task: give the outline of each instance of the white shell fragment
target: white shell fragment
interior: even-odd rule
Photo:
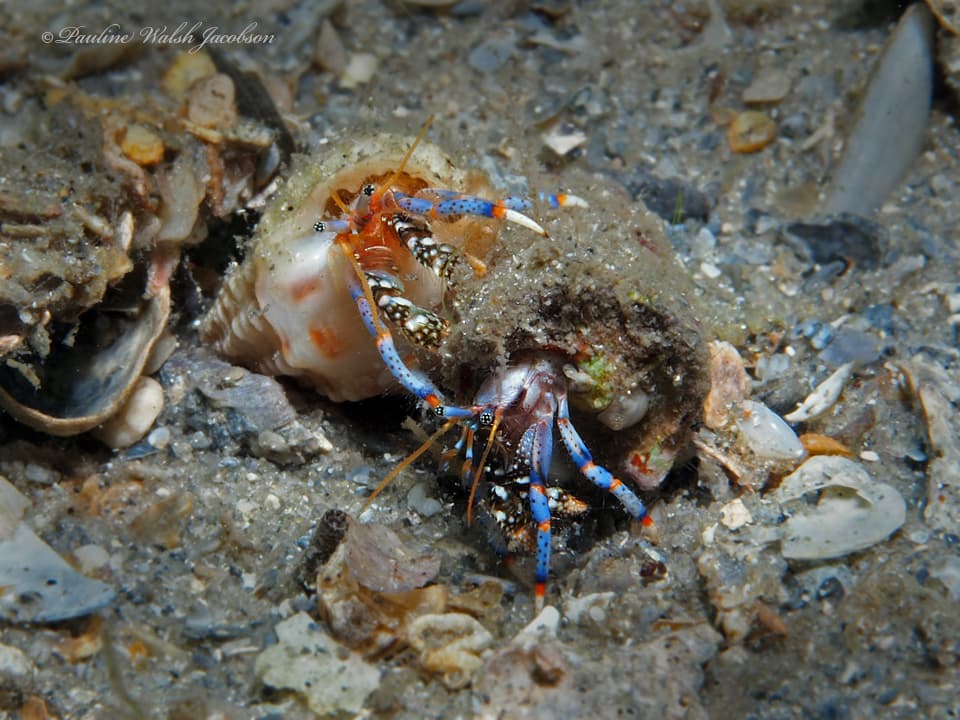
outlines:
[[[751,451],[761,458],[776,460],[799,460],[804,456],[805,450],[794,432],[781,417],[761,403],[745,399],[741,405],[741,411],[737,418],[737,424],[744,441]]]
[[[814,390],[794,411],[783,417],[787,421],[793,423],[804,421],[820,416],[834,405],[852,372],[853,362],[842,365],[818,386]]]
[[[584,132],[576,128],[570,127],[563,124],[557,124],[552,127],[542,135],[543,144],[557,155],[563,157],[577,148],[586,144],[588,138]]]
[[[906,513],[905,501],[894,487],[874,481],[860,464],[838,456],[816,456],[811,458],[785,479],[774,495],[789,516],[783,526],[782,553],[785,558],[808,560],[835,558],[866,549],[886,539],[904,524]],[[805,496],[818,493],[819,497],[815,506],[798,502]]]

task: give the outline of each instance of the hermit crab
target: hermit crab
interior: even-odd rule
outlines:
[[[470,410],[448,407],[441,394],[418,368],[411,368],[400,355],[387,321],[398,330],[411,350],[436,348],[448,332],[449,322],[437,313],[447,296],[455,261],[463,255],[479,273],[483,271],[483,257],[496,240],[497,220],[507,220],[544,235],[543,227],[519,211],[531,204],[522,198],[484,199],[477,193],[492,194],[481,175],[462,172],[435,146],[408,138],[380,135],[334,149],[320,162],[305,159],[294,170],[287,185],[261,220],[249,257],[231,273],[200,329],[201,337],[223,355],[264,372],[300,377],[334,401],[359,400],[404,387],[438,412],[468,417]],[[543,200],[556,207],[579,202],[577,197],[550,195]]]
[[[626,203],[615,190],[595,185],[589,211],[558,216],[550,224],[551,236],[529,234],[513,238],[510,248],[495,247],[485,277],[465,279],[457,293],[458,318],[445,342],[442,366],[434,373],[440,386],[454,389],[470,416],[452,418],[381,483],[381,488],[445,432],[459,425],[460,437],[444,457],[446,466],[461,456],[460,481],[469,494],[468,509],[489,531],[496,550],[505,555],[528,550],[536,552],[535,589],[537,606],[544,604],[551,551],[551,516],[576,517],[589,507],[565,487],[550,481],[555,429],[575,469],[599,489],[613,495],[633,518],[648,526],[653,523],[634,489],[647,489],[660,483],[687,444],[709,383],[701,316],[689,278],[672,253],[658,220],[640,205]]]

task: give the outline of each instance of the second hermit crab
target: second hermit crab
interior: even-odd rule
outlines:
[[[530,233],[518,234],[507,247],[494,247],[485,277],[464,279],[457,292],[458,319],[445,343],[441,369],[435,372],[439,385],[452,390],[471,415],[451,419],[430,440],[459,424],[461,432],[446,461],[462,456],[459,475],[469,496],[467,513],[479,516],[499,553],[536,552],[536,604],[544,603],[554,530],[552,518],[581,516],[589,507],[557,480],[560,463],[553,463],[555,435],[577,472],[597,488],[614,496],[633,518],[648,526],[652,522],[636,492],[657,486],[685,450],[709,383],[701,315],[691,282],[663,234],[660,221],[639,204],[631,204],[615,189],[584,177],[591,208],[552,219],[550,237]],[[384,481],[386,482],[427,447],[426,443]]]

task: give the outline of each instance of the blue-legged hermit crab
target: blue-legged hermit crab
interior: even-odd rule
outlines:
[[[449,330],[449,321],[437,313],[447,298],[454,262],[462,256],[480,273],[484,269],[483,257],[495,242],[501,219],[545,235],[543,228],[521,212],[531,204],[521,198],[483,199],[477,193],[492,194],[482,175],[462,172],[435,146],[406,138],[381,135],[333,149],[321,162],[303,159],[296,164],[286,185],[262,217],[246,260],[229,274],[220,293],[200,327],[201,337],[223,356],[266,373],[299,377],[335,401],[359,400],[404,388],[428,404],[436,413],[468,418],[470,410],[448,407],[442,395],[415,365],[439,345]],[[550,195],[543,200],[554,207],[581,202],[573,196]],[[391,326],[405,339],[398,349]],[[409,361],[400,355],[401,349],[412,355]]]
[[[588,508],[565,487],[549,481],[556,435],[577,472],[601,490],[613,495],[631,516],[646,526],[653,523],[634,489],[649,489],[658,484],[685,450],[709,385],[701,315],[690,279],[673,254],[659,220],[638,203],[630,203],[615,188],[584,179],[591,208],[551,218],[549,237],[516,233],[509,248],[494,247],[485,277],[467,279],[457,288],[459,318],[446,341],[442,368],[437,373],[438,383],[465,396],[464,404],[475,410],[446,459],[463,456],[458,474],[471,495],[467,507],[489,528],[497,550],[505,554],[536,551],[536,603],[543,605],[551,553],[551,516],[576,517]]]

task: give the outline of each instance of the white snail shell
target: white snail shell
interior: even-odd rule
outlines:
[[[343,212],[332,198],[334,193],[348,205],[364,184],[384,182],[397,170],[413,139],[380,134],[369,139],[334,148],[321,160],[299,157],[289,179],[262,217],[246,260],[227,277],[219,296],[200,326],[201,338],[226,358],[268,374],[290,375],[301,378],[334,401],[357,400],[397,390],[399,386],[384,364],[347,288],[345,274],[354,270],[335,242],[335,232],[314,232],[316,221],[341,217]],[[474,193],[486,187],[484,178],[461,171],[437,146],[420,142],[397,181],[407,193],[410,188],[435,187]],[[434,311],[442,305],[444,289],[437,275],[406,253],[382,247],[384,267],[403,281],[405,297],[420,306]],[[497,234],[490,222],[475,218],[463,218],[455,222],[436,221],[431,225],[435,240],[483,255]]]

